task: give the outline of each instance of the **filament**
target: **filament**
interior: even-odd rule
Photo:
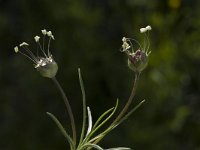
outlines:
[[[40,43],[41,42],[37,42],[40,48],[40,49],[46,58],[48,58],[48,57],[45,52],[43,48],[42,50],[42,47]]]
[[[36,64],[37,64],[36,60],[32,59],[31,57],[24,53],[20,51],[18,52],[23,55]]]
[[[23,46],[24,50],[30,55],[29,57],[31,58],[32,56],[32,58],[36,63],[37,61],[38,60],[32,52],[25,46]],[[23,53],[24,54],[26,55],[27,54]],[[22,53],[22,52],[21,51],[21,53]],[[27,55],[27,56],[28,56],[29,55]]]
[[[51,37],[49,37],[48,46],[48,52],[47,53],[50,58],[50,52],[49,51],[50,47]]]

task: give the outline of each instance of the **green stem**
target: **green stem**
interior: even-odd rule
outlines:
[[[126,104],[115,120],[113,122],[111,125],[111,126],[114,125],[120,121],[120,120],[127,111],[132,102],[135,95],[138,82],[140,73],[135,73],[135,77],[134,84],[132,89],[131,94]]]
[[[140,73],[135,73],[135,75],[134,84],[129,98],[126,104],[122,110],[116,118],[111,124],[108,128],[108,130],[105,130],[105,134],[99,138],[93,143],[96,144],[111,130],[112,130],[113,127],[120,122],[121,119],[123,119],[123,117],[127,111],[129,107],[132,102],[135,95],[138,82]]]
[[[65,104],[70,118],[72,131],[73,137],[74,147],[76,147],[76,128],[75,124],[74,117],[70,104],[67,97],[66,96],[66,95],[60,84],[57,80],[55,76],[53,79],[52,77],[52,79],[56,86],[59,90],[61,94]]]

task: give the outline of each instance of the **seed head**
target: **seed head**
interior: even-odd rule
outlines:
[[[54,58],[49,57],[51,58],[40,58],[40,60],[39,60],[37,65],[35,67],[43,77],[52,78],[56,76],[58,70],[58,66],[57,63],[52,59]]]
[[[148,63],[148,55],[145,55],[147,54],[143,51],[139,49],[134,53],[130,54],[128,57],[128,67],[135,72],[141,73],[139,72],[141,72],[147,67]]]

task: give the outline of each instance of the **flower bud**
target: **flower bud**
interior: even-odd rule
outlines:
[[[46,60],[46,58],[42,59],[41,57],[40,62],[37,63],[40,65],[36,66],[35,67],[43,77],[52,78],[56,76],[58,70],[58,66],[56,62],[52,59],[53,60]]]
[[[128,64],[129,68],[135,72],[141,73],[139,72],[141,72],[147,67],[148,63],[148,55],[143,51],[139,49],[134,53],[131,53],[128,57]]]

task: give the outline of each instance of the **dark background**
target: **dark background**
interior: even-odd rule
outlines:
[[[30,61],[20,55],[14,54],[13,47],[24,41],[31,44],[30,48],[34,51],[36,47],[33,37],[40,34],[40,30],[45,28],[52,31],[56,40],[51,43],[51,51],[59,67],[57,77],[63,86],[70,100],[76,119],[77,127],[80,132],[81,126],[82,107],[81,94],[78,80],[77,67],[81,68],[84,80],[87,97],[87,104],[91,108],[94,120],[107,109],[115,105],[116,98],[120,98],[120,109],[124,105],[130,93],[133,81],[134,74],[127,66],[127,57],[119,51],[123,36],[135,38],[142,42],[143,38],[139,32],[139,28],[144,27],[149,24],[153,28],[150,34],[151,51],[149,64],[141,76],[133,106],[145,98],[147,102],[125,122],[107,136],[100,144],[105,148],[121,146],[126,146],[138,150],[200,150],[200,8],[200,1],[196,0],[59,0],[55,1],[45,0],[0,0],[0,150],[65,150],[69,148],[67,143],[55,125],[45,112],[49,111],[56,115],[69,130],[69,119],[65,115],[65,107],[58,91],[51,80],[40,76]]]

